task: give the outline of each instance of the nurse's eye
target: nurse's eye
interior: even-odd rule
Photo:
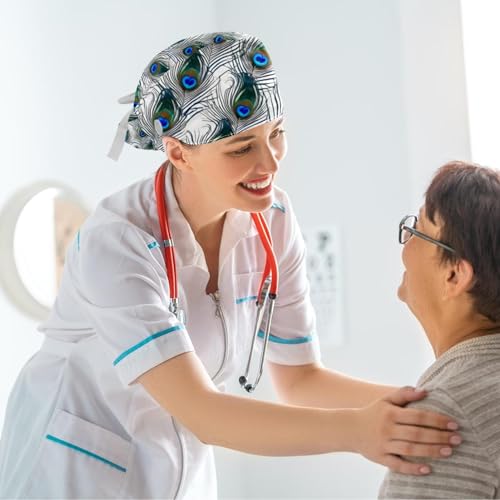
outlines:
[[[250,144],[238,150],[234,151],[230,153],[229,154],[233,156],[241,156],[251,151],[252,147],[252,145]]]
[[[286,130],[284,129],[276,129],[276,130],[272,132],[271,137],[270,135],[271,139],[273,139],[279,137],[285,134],[286,132]]]

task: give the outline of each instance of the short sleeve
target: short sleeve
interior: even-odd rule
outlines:
[[[392,472],[387,473],[379,493],[379,498],[497,498],[498,478],[496,468],[461,407],[443,390],[437,389],[431,391],[425,399],[412,403],[408,406],[432,411],[447,415],[459,424],[459,432],[462,438],[462,443],[454,449],[451,457],[439,459],[419,459],[404,457],[409,461],[428,464],[433,471],[428,475],[413,476]]]
[[[280,210],[275,212],[274,217],[284,219],[281,225],[281,234],[272,234],[276,246],[280,278],[278,294],[271,329],[271,334],[268,349],[268,360],[277,364],[292,365],[302,365],[320,361],[320,349],[316,331],[316,319],[310,296],[310,288],[306,268],[306,250],[305,243],[288,198],[282,192],[283,202]],[[282,248],[276,245],[278,237],[284,244]]]
[[[146,371],[163,362],[182,353],[192,351],[193,347],[189,336],[184,327],[168,309],[169,294],[163,257],[158,244],[154,239],[138,229],[123,222],[113,222],[81,231],[80,248],[75,259],[76,283],[77,292],[89,319],[97,334],[112,353],[112,362],[123,384],[130,384]]]

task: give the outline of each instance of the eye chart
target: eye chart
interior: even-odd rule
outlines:
[[[311,287],[311,299],[317,315],[317,333],[322,345],[337,346],[343,343],[341,294],[342,290],[341,263],[339,235],[337,228],[333,226],[322,226],[317,228],[305,229],[303,233],[307,248],[307,272]]]

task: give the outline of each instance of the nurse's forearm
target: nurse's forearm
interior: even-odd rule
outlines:
[[[200,360],[193,352],[182,354],[155,367],[141,376],[138,380],[158,403],[177,419],[203,442],[246,452],[264,455],[299,455],[323,453],[333,451],[353,451],[352,443],[363,441],[358,434],[366,425],[360,423],[359,410],[332,410],[291,406],[253,400],[245,397],[233,396],[219,392],[206,372]]]
[[[203,442],[254,454],[272,456],[309,455],[337,451],[354,451],[352,444],[356,430],[355,419],[356,409],[331,410],[297,407],[258,401],[236,396],[214,392],[205,396],[202,406],[203,412],[192,418],[188,425]]]
[[[327,408],[358,408],[366,406],[376,400],[384,397],[394,391],[396,387],[376,384],[344,375],[325,368],[319,365],[288,366],[271,364],[270,368],[277,391],[281,399],[289,404]]]

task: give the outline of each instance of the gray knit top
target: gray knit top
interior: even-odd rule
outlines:
[[[410,460],[427,463],[432,467],[432,473],[425,476],[411,476],[388,472],[379,492],[379,498],[500,498],[499,490],[500,482],[500,333],[475,338],[459,343],[440,356],[419,380],[418,386],[430,391],[426,399],[408,405],[416,408],[433,410],[447,415],[456,420],[460,427],[459,432],[463,440],[462,445],[455,447],[451,458]]]

